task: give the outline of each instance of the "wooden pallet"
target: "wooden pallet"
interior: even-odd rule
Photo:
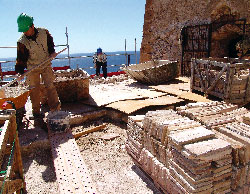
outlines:
[[[73,194],[77,193],[86,194],[93,194],[97,192],[94,185],[88,172],[87,166],[84,162],[79,149],[71,132],[71,130],[64,132],[58,133],[54,133],[49,127],[49,141],[50,139],[52,153],[57,180],[59,185],[59,189],[61,194],[68,194],[72,193]]]
[[[249,80],[250,72],[250,60],[243,60],[227,58],[209,58],[207,59],[193,59],[191,65],[191,77],[190,84],[191,90],[195,90],[203,92],[207,95],[215,96],[227,102],[243,105],[250,102],[250,78]]]
[[[23,172],[23,168],[20,148],[18,135],[16,121],[15,110],[4,110],[6,111],[1,111],[0,120],[5,121],[4,125],[1,129],[0,142],[0,162],[1,170],[4,174],[0,174],[0,181],[1,193],[8,194],[15,193],[20,194],[22,191],[25,192],[26,183],[25,182]]]

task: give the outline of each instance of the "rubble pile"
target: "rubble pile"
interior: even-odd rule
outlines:
[[[104,77],[96,76],[92,79],[90,79],[90,83],[91,85],[106,84],[116,84],[117,82],[121,82],[125,80],[128,80],[129,79],[127,75],[125,74],[121,74],[119,75],[108,77],[105,79]]]
[[[20,84],[20,85],[13,87],[7,87],[3,89],[6,98],[13,98],[17,97],[21,95],[29,90],[27,85],[26,87],[24,84]]]
[[[89,78],[89,74],[85,71],[81,69],[69,69],[67,70],[60,70],[55,72],[56,79],[55,80],[57,81],[61,81],[69,79],[74,79],[81,78],[79,79]]]
[[[69,70],[65,70],[57,71],[55,74],[55,79],[54,84],[61,102],[74,102],[86,99],[88,99],[89,95],[89,75],[86,71],[79,69],[73,70],[75,69],[67,69]],[[42,97],[42,102],[44,105],[47,101],[47,92],[44,85],[41,89],[43,98]]]
[[[126,148],[136,164],[142,168],[153,180],[156,186],[160,188],[166,193],[203,193],[228,193],[241,194],[250,192],[250,126],[247,124],[250,120],[250,113],[244,108],[239,108],[235,105],[229,104],[222,102],[210,102],[208,103],[192,103],[177,108],[177,111],[171,110],[164,110],[150,111],[144,116],[130,116],[128,123],[128,136]],[[140,143],[140,149],[135,149],[134,142],[135,140]]]

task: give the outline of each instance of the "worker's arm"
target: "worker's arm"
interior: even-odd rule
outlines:
[[[96,68],[97,56],[98,55],[94,54],[93,57],[94,68]]]
[[[53,41],[53,37],[51,35],[48,30],[46,30],[47,38],[48,51],[49,55],[51,55],[55,53],[55,47],[54,49],[55,46]]]
[[[24,69],[27,68],[27,63],[29,55],[29,52],[27,48],[22,44],[18,42],[17,45],[17,55],[15,69],[16,73],[22,74],[24,73]]]
[[[55,48],[53,47],[55,47],[52,35],[50,34],[48,30],[46,30],[47,37],[47,41],[48,49],[49,56],[55,58],[57,55],[56,51],[55,53]]]

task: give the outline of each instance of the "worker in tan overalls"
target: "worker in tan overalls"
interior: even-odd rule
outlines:
[[[16,73],[23,74],[26,67],[28,70],[41,63],[50,57],[56,57],[54,46],[53,38],[47,29],[34,27],[33,21],[33,17],[27,15],[23,13],[19,15],[17,20],[18,26],[18,31],[23,32],[21,36],[17,42],[17,56],[15,68]],[[41,100],[40,93],[40,76],[41,76],[47,91],[48,99],[48,104],[51,111],[55,111],[60,110],[61,104],[55,87],[53,83],[55,78],[53,70],[50,62],[44,64],[43,67],[34,70],[29,74],[27,76],[27,82],[32,89],[30,93],[30,97],[32,104],[32,110],[34,118],[35,124],[37,123],[38,125],[42,122],[43,117],[40,112],[40,104]]]

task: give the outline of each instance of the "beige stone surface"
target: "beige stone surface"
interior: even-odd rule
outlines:
[[[170,139],[173,143],[179,145],[177,146],[181,146],[187,144],[193,143],[199,141],[208,139],[215,136],[214,132],[211,131],[202,126],[198,127],[196,127],[192,129],[188,129],[181,132],[178,132],[174,134],[169,136]]]
[[[143,37],[140,52],[141,50],[140,62],[143,62],[155,59],[164,59],[181,61],[182,50],[181,47],[182,41],[180,40],[182,28],[186,26],[192,26],[210,23],[216,20],[231,18],[246,18],[249,23],[250,19],[250,15],[249,10],[250,4],[248,0],[230,0],[226,1],[222,0],[213,1],[201,0],[195,0],[183,1],[179,0],[175,1],[169,0],[158,0],[160,1],[147,0],[146,2],[144,20],[143,33]],[[221,54],[221,49],[213,49],[221,43],[218,41],[213,44],[211,50],[211,56]],[[224,33],[227,28],[222,26],[218,31],[220,35],[228,38],[226,33]],[[222,43],[221,48],[226,47]],[[231,31],[232,34],[235,31]]]
[[[215,129],[219,131],[219,132],[224,134],[235,140],[240,142],[241,143],[245,145],[246,149],[241,158],[242,158],[243,162],[243,164],[248,163],[250,160],[250,142],[249,138],[247,138],[243,136],[242,136],[235,131],[235,132],[228,129],[229,128],[223,127],[219,127]]]
[[[231,153],[232,149],[230,144],[227,142],[223,140],[219,139],[213,139],[211,140],[203,141],[191,144],[185,145],[184,148],[185,151],[190,154],[190,157],[203,159],[206,160],[217,160],[222,158],[226,155],[230,153]]]
[[[152,106],[170,105],[174,105],[178,103],[183,102],[183,100],[173,96],[161,96],[159,97],[146,99],[138,100],[140,99],[134,100],[129,100],[114,102],[106,106],[107,107],[119,110],[128,114],[132,113],[140,109],[145,107]]]
[[[85,104],[88,104],[98,106],[102,106],[118,101],[123,100],[134,99],[153,98],[162,96],[166,94],[162,92],[158,92],[152,89],[150,89],[146,86],[138,83],[131,79],[129,79],[115,84],[109,83],[111,84],[102,84],[90,85],[89,88],[89,95],[90,93],[89,99],[84,101]]]

